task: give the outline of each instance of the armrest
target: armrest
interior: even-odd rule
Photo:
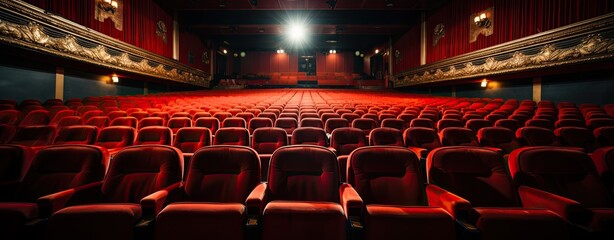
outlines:
[[[248,215],[253,216],[257,216],[261,215],[265,202],[266,193],[267,185],[266,183],[260,183],[255,187],[249,195],[246,200],[246,205],[248,213]]]
[[[467,219],[472,206],[469,201],[466,200],[446,190],[435,185],[430,184],[426,186],[426,190],[429,206],[434,206],[442,208],[452,215],[453,218],[458,219]]]
[[[495,151],[503,155],[505,154],[503,150],[503,149],[495,147],[481,147],[484,148]]]
[[[590,223],[592,216],[592,212],[583,206],[578,202],[561,196],[537,189],[525,186],[520,186],[518,189],[519,195],[524,207],[529,208],[544,208],[552,211],[559,215],[568,221],[572,223],[584,225]]]
[[[69,189],[59,192],[43,196],[37,199],[37,204],[39,208],[39,215],[42,217],[47,217],[59,210],[68,206],[72,203],[78,202],[79,203],[89,202],[93,201],[98,198],[99,193],[102,186],[102,181],[91,183],[74,188]]]
[[[141,199],[140,203],[143,210],[143,216],[156,216],[162,209],[165,205],[167,198],[171,192],[174,192],[179,190],[181,186],[180,182],[171,185],[163,189],[157,191]]]
[[[331,147],[327,147],[328,149],[334,153],[335,153],[336,156],[337,154],[337,150],[335,148]]]
[[[340,196],[341,204],[345,212],[347,217],[360,217],[363,206],[363,201],[359,195],[355,190],[350,184],[345,183],[341,185],[340,190]]]
[[[423,148],[416,147],[410,146],[407,147],[407,148],[416,154],[417,157],[421,159],[426,159],[428,152],[428,150]]]

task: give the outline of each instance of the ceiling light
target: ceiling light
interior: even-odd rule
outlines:
[[[307,29],[304,23],[295,22],[293,24],[292,22],[288,28],[288,32],[287,33],[290,40],[296,43],[304,41],[306,37],[307,33]]]
[[[227,50],[225,49],[222,50],[223,54],[227,54]]]
[[[375,49],[375,54],[377,54],[381,51],[379,49]]]
[[[480,86],[483,88],[487,87],[488,83],[487,79],[483,79],[481,82]]]
[[[113,83],[118,83],[119,81],[119,79],[117,75],[113,75],[111,78]]]
[[[246,56],[246,54],[243,50],[242,52],[241,50],[240,55],[242,58]]]
[[[283,54],[285,52],[284,49],[278,49],[277,52],[279,54]]]
[[[360,56],[361,52],[360,54],[360,51],[355,51],[355,56]]]
[[[330,51],[329,49],[329,54],[336,54],[336,50],[331,49]]]

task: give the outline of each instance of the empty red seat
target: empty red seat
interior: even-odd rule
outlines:
[[[291,136],[296,128],[298,128],[298,123],[297,119],[293,118],[289,118],[281,117],[278,119],[277,119],[274,125],[275,127],[284,129],[288,135],[289,136]]]
[[[477,136],[481,146],[491,147],[498,148],[502,150],[504,154],[509,154],[514,150],[521,147],[520,143],[517,140],[514,132],[509,129],[501,127],[484,127],[478,131],[478,135]]]
[[[222,128],[229,127],[239,127],[246,128],[247,126],[245,119],[237,117],[229,117],[225,119],[224,120],[222,123]]]
[[[0,235],[4,239],[20,239],[26,236],[22,229],[23,224],[38,218],[46,218],[62,207],[64,198],[57,198],[62,193],[69,193],[81,188],[95,184],[103,179],[109,162],[109,156],[106,150],[100,147],[80,145],[64,145],[62,146],[51,146],[40,150],[31,162],[24,178],[3,186],[2,198],[0,204]],[[22,172],[13,173],[19,176]],[[3,154],[2,158],[7,157]]]
[[[216,118],[221,122],[223,122],[226,118],[234,116],[231,113],[227,112],[218,112],[214,114],[213,115],[212,117]]]
[[[98,146],[104,147],[110,151],[108,152],[112,155],[121,149],[125,147],[133,145],[136,134],[136,130],[134,128],[126,126],[112,126],[100,130],[94,144]]]
[[[131,127],[136,129],[138,124],[138,119],[134,117],[130,116],[128,117],[118,117],[112,120],[109,126],[126,126]]]
[[[263,169],[261,175],[263,180],[266,180],[269,163],[271,156],[275,150],[283,146],[288,145],[288,140],[286,132],[284,129],[273,127],[266,127],[262,128],[259,128],[255,130],[252,137],[251,146],[258,154],[260,158],[261,162],[261,169]]]
[[[139,120],[139,121],[138,125],[139,129],[144,127],[153,126],[165,126],[165,121],[163,118],[159,117],[146,117],[144,118]]]
[[[128,116],[136,118],[138,120],[140,120],[149,116],[149,113],[145,111],[134,111],[136,112],[132,112],[128,114]]]
[[[134,145],[171,145],[172,141],[172,136],[173,134],[170,128],[166,127],[156,126],[151,126],[149,127],[142,128],[138,130],[137,135],[134,142]]]
[[[127,117],[128,115],[129,114],[125,111],[118,110],[116,111],[112,111],[106,114],[112,120],[119,117]]]
[[[328,118],[325,122],[324,130],[329,134],[335,129],[345,127],[349,127],[349,122],[346,120],[348,119],[338,118]]]
[[[571,223],[587,227],[598,234],[602,234],[599,239],[606,239],[611,237],[614,232],[612,225],[614,217],[614,211],[611,194],[602,181],[589,155],[578,150],[571,149],[544,147],[529,147],[516,150],[509,156],[509,168],[515,182],[520,185],[518,189],[520,197],[524,203],[530,207],[546,208],[557,213]]]
[[[270,118],[262,117],[256,117],[251,120],[250,120],[248,128],[249,132],[249,133],[253,133],[256,129],[264,127],[273,127],[273,122]]]
[[[149,114],[149,117],[159,117],[163,119],[164,119],[165,122],[169,120],[170,118],[170,114],[167,112],[154,112]],[[199,118],[197,117],[196,116],[200,113],[196,113],[193,119],[195,120]],[[209,116],[210,118],[210,115]]]
[[[584,121],[583,120],[573,119],[560,119],[556,121],[554,126],[555,128],[566,127],[586,127],[586,125]]]
[[[425,159],[427,154],[434,149],[442,146],[440,138],[435,129],[431,128],[417,127],[411,127],[406,129],[403,135],[405,144],[409,149],[413,151],[421,158]]]
[[[240,240],[244,239],[244,228],[247,222],[248,210],[244,205],[245,201],[251,192],[260,182],[260,163],[257,153],[251,148],[239,146],[212,146],[202,148],[195,153],[189,166],[185,183],[180,194],[180,199],[164,208],[157,217],[155,233],[155,240],[180,239],[186,240],[203,238],[203,233],[208,238],[217,239]],[[252,214],[259,215],[258,211]]]
[[[253,113],[249,112],[242,112],[237,114],[236,113],[236,117],[242,118],[247,122],[245,123],[249,123],[250,120],[256,116]]]
[[[317,118],[302,118],[300,122],[300,127],[314,127],[324,129],[324,124],[321,119]]]
[[[458,221],[464,224],[466,229],[475,228],[479,230],[482,239],[569,239],[569,234],[566,223],[556,214],[550,210],[537,209],[518,198],[515,186],[509,173],[506,169],[502,155],[494,150],[476,147],[444,147],[433,150],[427,158],[427,171],[429,184],[426,189],[429,202],[446,210]]]
[[[357,128],[347,127],[345,128],[338,128],[333,131],[330,138],[330,149],[334,150],[337,156],[338,163],[339,165],[339,169],[345,169],[347,165],[347,158],[350,153],[357,148],[369,145],[364,131]],[[345,172],[340,172],[341,181],[345,181]]]
[[[550,120],[540,119],[530,119],[525,122],[525,126],[541,127],[543,128],[552,129],[550,130],[554,129],[554,124]]]
[[[250,146],[249,137],[249,131],[244,128],[228,127],[230,128],[221,128],[216,131],[213,145],[229,145],[246,146]]]
[[[12,139],[16,132],[16,127],[9,125],[0,124],[0,144],[5,144],[7,143]]]
[[[74,192],[64,192],[57,196],[66,201],[59,203],[56,207],[66,207],[53,214],[49,220],[47,235],[48,239],[81,239],[86,236],[91,239],[133,239],[135,235],[134,227],[142,219],[153,219],[163,207],[167,194],[178,190],[182,178],[183,164],[183,158],[179,150],[170,146],[152,145],[145,146],[133,146],[125,148],[116,154],[102,183],[91,184]],[[80,205],[72,205],[76,202]],[[93,194],[83,194],[87,192]]]
[[[483,119],[471,119],[466,122],[465,127],[472,130],[476,135],[480,129],[483,128],[488,127],[492,127],[493,125],[490,121]]]
[[[13,185],[22,180],[29,168],[31,163],[34,156],[34,151],[28,147],[24,146],[16,145],[0,145],[0,186],[7,186]],[[4,197],[0,197],[0,201],[7,201],[6,197],[10,196],[10,194],[4,191],[3,195]]]
[[[464,127],[464,125],[462,121],[454,119],[442,119],[436,122],[436,127],[439,132],[440,132],[444,129],[450,127]]]
[[[614,119],[608,118],[595,118],[587,120],[586,124],[589,129],[595,129],[601,127],[607,126],[611,126],[614,127]]]
[[[614,194],[614,147],[605,147],[598,149],[591,154],[591,157],[598,173],[608,189],[610,190],[610,194]]]
[[[496,121],[494,126],[497,127],[502,127],[507,128],[515,132],[521,127],[522,127],[519,121],[518,120],[510,119],[501,119]]]
[[[594,130],[593,133],[596,138],[598,142],[601,146],[614,146],[614,126],[610,127],[606,126],[607,127],[601,127]]]
[[[22,127],[27,126],[44,125],[48,125],[50,122],[49,111],[45,110],[35,110],[30,112],[29,112],[20,123],[19,126]]]
[[[186,127],[190,127],[192,126],[192,122],[190,118],[188,117],[176,117],[168,120],[167,125],[167,127],[171,129],[172,133],[174,134],[181,128]]]
[[[597,140],[593,134],[589,129],[581,127],[562,127],[555,130],[554,133],[558,141],[562,146],[579,148],[586,152],[590,153],[600,147]]]
[[[520,143],[524,146],[557,146],[559,145],[556,139],[556,137],[553,131],[549,129],[538,127],[521,127],[516,132],[516,137]]]
[[[299,145],[297,144],[312,145],[327,147],[328,145],[328,138],[325,131],[321,128],[309,127],[301,127],[296,129],[295,129],[291,137],[291,145]]]
[[[435,123],[433,120],[425,118],[416,118],[412,120],[411,121],[409,127],[422,127],[431,128],[435,129]]]
[[[195,127],[205,127],[209,129],[210,129],[212,134],[215,135],[215,134],[219,128],[220,124],[219,120],[217,118],[209,117],[201,117],[196,120],[194,124]]]
[[[403,132],[397,129],[393,128],[384,127],[380,127],[375,129],[371,131],[369,139],[369,145],[374,146],[381,145],[394,146],[405,147],[403,136]]]
[[[353,113],[343,113],[342,115],[341,113],[341,118],[347,119],[350,124],[354,119],[360,118],[360,115]]]
[[[360,119],[355,119],[352,123],[351,127],[359,129],[363,131],[366,137],[367,136],[368,136],[373,129],[378,127],[378,124],[376,120],[369,118],[358,118]]]
[[[372,146],[357,149],[349,156],[347,169],[349,186],[343,191],[347,194],[358,194],[360,201],[344,204],[344,208],[350,220],[361,222],[364,228],[364,239],[406,239],[410,236],[417,239],[455,239],[455,223],[452,217],[444,210],[438,207],[428,207],[424,190],[424,181],[418,158],[414,153],[407,149],[399,147],[381,146]],[[378,130],[372,131],[372,135]]]
[[[462,127],[450,127],[443,130],[439,133],[442,145],[443,146],[480,146],[479,142],[476,135],[472,130]]]
[[[248,208],[259,208],[265,206],[262,212],[262,240],[301,239],[339,240],[345,239],[346,233],[346,223],[344,211],[340,204],[340,193],[339,170],[334,153],[324,147],[296,145],[283,147],[277,150],[272,156],[269,171],[268,184],[264,187],[255,189],[253,194],[247,200]]]
[[[103,111],[99,110],[91,110],[86,112],[80,115],[84,121],[86,121],[91,118],[97,116],[103,116],[105,115]]]
[[[73,126],[69,126],[63,127],[59,129],[53,143],[54,145],[75,144],[92,144],[95,142],[98,132],[98,128],[94,126],[84,125],[75,125]]]
[[[407,125],[406,122],[400,119],[384,119],[381,123],[381,127],[385,127],[399,129],[397,130],[403,131],[408,127],[408,123]]]
[[[62,118],[61,118],[55,126],[58,128],[75,125],[82,125],[83,123],[83,121],[81,117],[79,116],[66,116]]]
[[[105,116],[95,116],[88,119],[88,120],[84,122],[84,125],[88,125],[93,126],[100,128],[103,128],[109,126],[110,122],[110,121],[109,117]]]
[[[76,111],[67,109],[62,109],[64,110],[60,110],[51,116],[52,114],[50,110],[50,115],[51,119],[49,123],[49,125],[58,125],[59,121],[63,118],[67,116],[74,116],[76,115]]]
[[[29,126],[18,129],[13,138],[9,142],[10,144],[14,144],[26,146],[31,147],[38,147],[48,145],[52,143],[56,133],[56,127],[52,126]]]

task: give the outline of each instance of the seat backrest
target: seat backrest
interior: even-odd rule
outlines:
[[[593,131],[593,134],[596,138],[598,142],[601,146],[614,146],[614,125],[613,127],[609,127],[605,126],[607,127],[602,127],[598,128]]]
[[[150,144],[159,145],[171,145],[172,141],[172,133],[171,129],[167,127],[155,126],[151,126],[149,127],[141,128],[138,132],[135,140],[134,145],[152,145]]]
[[[365,134],[366,135],[367,135],[373,130],[371,129],[377,128],[377,124],[378,124],[376,120],[369,118],[364,118],[364,115],[363,118],[359,118],[354,120],[351,125],[351,127],[362,130]]]
[[[603,181],[610,190],[610,194],[614,194],[614,149],[613,145],[608,147],[604,147],[597,150],[591,154],[591,157],[595,166]]]
[[[554,126],[555,128],[566,127],[586,127],[586,125],[584,121],[583,120],[575,119],[560,119],[556,121]]]
[[[451,119],[442,119],[436,122],[436,127],[439,132],[440,132],[444,129],[450,127],[463,127],[464,125],[462,121],[461,120]]]
[[[337,128],[345,127],[349,127],[349,121],[348,123],[347,119],[339,118],[328,118],[325,122],[325,128],[324,128],[327,133],[332,133],[333,130]]]
[[[137,128],[138,120],[137,118],[130,116],[128,117],[118,117],[112,120],[110,124],[110,126],[128,126],[136,129]]]
[[[403,131],[407,128],[408,124],[404,123],[406,122],[400,119],[385,119],[381,122],[381,126],[384,127],[386,127],[398,129],[398,130]]]
[[[420,147],[426,149],[430,151],[436,148],[441,147],[441,142],[439,137],[435,129],[431,128],[419,127],[411,127],[404,131],[404,139],[406,146]]]
[[[227,112],[218,112],[212,115],[214,116],[211,116],[216,118],[221,122],[223,122],[226,118],[234,116],[231,113]]]
[[[300,122],[300,127],[313,127],[320,128],[324,129],[324,124],[321,119],[317,118],[302,118]]]
[[[28,147],[17,145],[0,145],[0,183],[15,181],[21,181],[25,175],[29,167],[34,156],[34,151]]]
[[[355,149],[359,147],[367,146],[368,144],[365,133],[361,129],[348,127],[346,128],[338,128],[333,131],[330,138],[330,146],[336,150],[338,155],[347,155],[351,153]]]
[[[138,125],[139,129],[144,127],[153,126],[165,126],[165,121],[163,118],[159,117],[147,117],[140,120]]]
[[[231,127],[239,127],[246,128],[247,126],[245,119],[237,117],[227,117],[222,123],[222,128]]]
[[[275,127],[281,128],[285,130],[287,134],[291,135],[298,126],[298,122],[297,119],[293,118],[280,117],[280,118],[276,120],[275,125]]]
[[[191,118],[187,117],[176,117],[169,119],[167,123],[167,127],[171,129],[172,133],[176,133],[180,128],[187,127],[191,127],[192,125],[192,123]]]
[[[102,128],[106,127],[109,125],[110,121],[109,117],[105,116],[95,116],[88,119],[88,120],[84,122],[84,125],[97,126],[95,127]]]
[[[76,112],[76,111],[68,109],[64,109],[56,112],[49,123],[49,125],[58,125],[59,121],[64,117],[69,116],[75,116]],[[52,114],[50,110],[50,117],[51,115]]]
[[[476,134],[481,128],[488,127],[492,127],[493,125],[489,120],[483,119],[471,119],[466,122],[465,127],[471,130]]]
[[[183,157],[180,150],[171,146],[155,145],[147,145],[143,146],[132,146],[124,148],[115,155],[110,165],[108,173],[105,177],[101,189],[103,201],[117,203],[138,203],[144,197],[156,191],[167,187],[172,184],[180,182],[182,178],[183,164]]]
[[[350,124],[354,119],[360,118],[360,115],[359,115],[355,113],[343,113],[342,115],[341,113],[341,118],[347,119]]]
[[[32,147],[50,145],[55,137],[56,131],[56,127],[52,126],[45,126],[39,125],[37,126],[28,126],[20,128],[9,143],[14,144],[22,145]]]
[[[121,117],[127,117],[128,115],[129,114],[125,111],[119,110],[115,111],[112,111],[108,113],[107,112],[107,116],[111,119],[111,121],[116,118]]]
[[[67,126],[78,125],[82,125],[83,123],[83,121],[81,117],[79,116],[64,116],[58,121],[57,125],[54,125],[58,128],[59,128]]]
[[[412,119],[409,126],[412,127],[422,127],[431,128],[435,129],[435,123],[433,120],[426,118],[414,118],[416,119]]]
[[[450,127],[443,130],[439,133],[442,145],[445,146],[480,146],[476,134],[472,130],[462,127]]]
[[[249,138],[249,131],[244,128],[230,127],[228,128],[220,128],[216,133],[214,139],[213,145],[229,145],[248,146],[250,145]]]
[[[405,148],[389,146],[369,146],[356,149],[349,156],[347,168],[348,183],[354,187],[363,200],[365,204],[378,204],[411,206],[416,205],[425,205],[424,188],[424,178],[421,173],[419,161],[418,157],[411,151]]]
[[[500,119],[496,121],[494,126],[497,127],[502,127],[507,128],[515,132],[521,127],[521,125],[519,121],[514,119]]]
[[[67,189],[102,180],[105,175],[109,161],[109,154],[104,148],[88,145],[63,145],[59,146],[49,146],[37,152],[25,177],[21,185],[19,196],[20,201],[34,201],[39,197]]]
[[[19,125],[20,127],[27,126],[44,125],[48,125],[50,122],[49,111],[45,110],[34,110],[30,112],[29,112],[20,123]]]
[[[588,129],[583,127],[562,127],[555,130],[554,133],[557,138],[558,142],[563,146],[576,147],[581,148],[585,151],[591,153],[599,147],[596,139],[592,132]]]
[[[268,201],[279,200],[320,201],[334,202],[339,203],[339,172],[337,160],[335,154],[330,150],[323,147],[315,146],[296,145],[283,147],[274,152],[270,161],[267,191]]]
[[[556,137],[553,131],[549,129],[538,127],[521,127],[516,132],[516,137],[522,145],[527,146],[552,146],[557,145]]]
[[[101,110],[91,110],[82,114],[81,117],[82,117],[84,121],[86,121],[91,118],[97,116],[103,116],[105,115],[103,111]]]
[[[110,126],[99,131],[98,136],[94,145],[101,146],[107,148],[107,149],[120,148],[133,145],[134,140],[136,135],[136,131],[134,128],[126,126]]]
[[[184,127],[178,131],[174,139],[173,146],[179,149],[184,153],[193,153],[200,148],[211,145],[212,140],[212,136],[211,132],[208,128],[200,127]]]
[[[11,125],[8,125],[0,124],[0,144],[5,144],[9,142],[12,139],[16,132],[16,127]]]
[[[609,126],[614,126],[614,119],[608,118],[593,118],[588,120],[587,120],[586,124],[589,128],[590,129],[595,129],[600,127]]]
[[[543,147],[528,147],[515,150],[510,155],[508,159],[509,163],[509,168],[515,182],[519,185],[524,185],[539,189],[578,201],[587,207],[612,207],[611,197],[607,189],[601,180],[589,155],[578,150],[561,148]]]
[[[308,145],[313,145],[327,147],[328,145],[326,132],[322,128],[308,127],[301,127],[296,129],[295,129],[292,135],[290,144],[293,145],[303,144]]]
[[[380,127],[375,129],[371,131],[369,139],[369,145],[373,146],[382,145],[395,146],[404,147],[405,146],[403,138],[403,132],[397,129],[393,128],[384,127]]]
[[[273,127],[273,122],[270,118],[262,117],[255,117],[250,120],[248,128],[249,132],[252,133],[257,129],[263,127]]]
[[[260,154],[271,154],[277,149],[283,146],[287,145],[287,135],[285,130],[280,128],[272,127],[257,128],[253,133],[251,147],[255,150]]]
[[[519,202],[514,184],[510,175],[505,166],[503,156],[497,152],[493,150],[477,147],[457,147],[444,147],[435,149],[429,153],[426,164],[428,181],[470,201],[474,207],[515,207],[519,206]]]
[[[184,187],[185,188],[185,201],[224,202],[243,203],[252,190],[260,181],[260,160],[257,153],[252,148],[241,146],[209,146],[202,148],[195,152],[190,161]]]
[[[53,145],[73,144],[93,144],[95,141],[98,134],[98,128],[94,126],[84,125],[75,125],[73,126],[69,126],[63,127],[59,129],[57,135],[54,140]]]
[[[236,117],[242,118],[247,122],[245,123],[249,123],[250,120],[256,116],[253,113],[249,112],[242,112],[237,114],[236,113]]]
[[[525,126],[529,126],[540,127],[550,129],[554,129],[554,125],[552,121],[544,119],[530,119],[525,122]]]
[[[209,117],[201,117],[197,119],[194,125],[196,127],[205,127],[210,129],[212,133],[212,134],[216,134],[217,130],[219,129],[220,123],[218,119],[217,118]]]
[[[502,149],[503,153],[511,153],[513,150],[521,147],[516,138],[514,133],[510,129],[499,127],[484,127],[478,131],[478,139],[481,146],[493,147]]]

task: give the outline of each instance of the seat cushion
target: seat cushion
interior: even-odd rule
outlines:
[[[180,239],[184,240],[197,239],[202,239],[204,235],[209,239],[216,239],[239,240],[243,239],[243,230],[247,215],[245,206],[238,203],[207,203],[185,202],[172,204],[164,208],[160,213],[157,218],[155,238],[158,240],[173,239]]]
[[[90,204],[88,205],[81,205],[65,208],[53,214],[49,221],[48,232],[50,239],[94,239],[133,240],[133,229],[136,223],[140,220],[142,213],[141,208],[139,204]]]
[[[608,209],[601,208],[599,209],[591,209],[594,214],[593,219],[591,223],[590,228],[597,231],[605,231],[610,233],[608,234],[612,234],[614,231],[614,208]]]
[[[365,222],[365,240],[378,239],[408,239],[408,235],[413,239],[455,239],[454,220],[446,211],[440,208],[432,207],[409,207],[386,205],[366,205]]]
[[[475,208],[470,217],[470,219],[477,227],[481,231],[482,239],[507,239],[511,240],[518,239],[568,239],[569,235],[566,224],[563,219],[554,213],[548,210],[516,208]]]
[[[306,202],[284,201],[271,201],[265,208],[263,215],[263,222],[262,239],[269,240],[280,240],[284,239],[303,240],[311,240],[315,239],[322,240],[340,240],[345,239],[346,227],[345,218],[343,210],[339,204],[328,202]]]

